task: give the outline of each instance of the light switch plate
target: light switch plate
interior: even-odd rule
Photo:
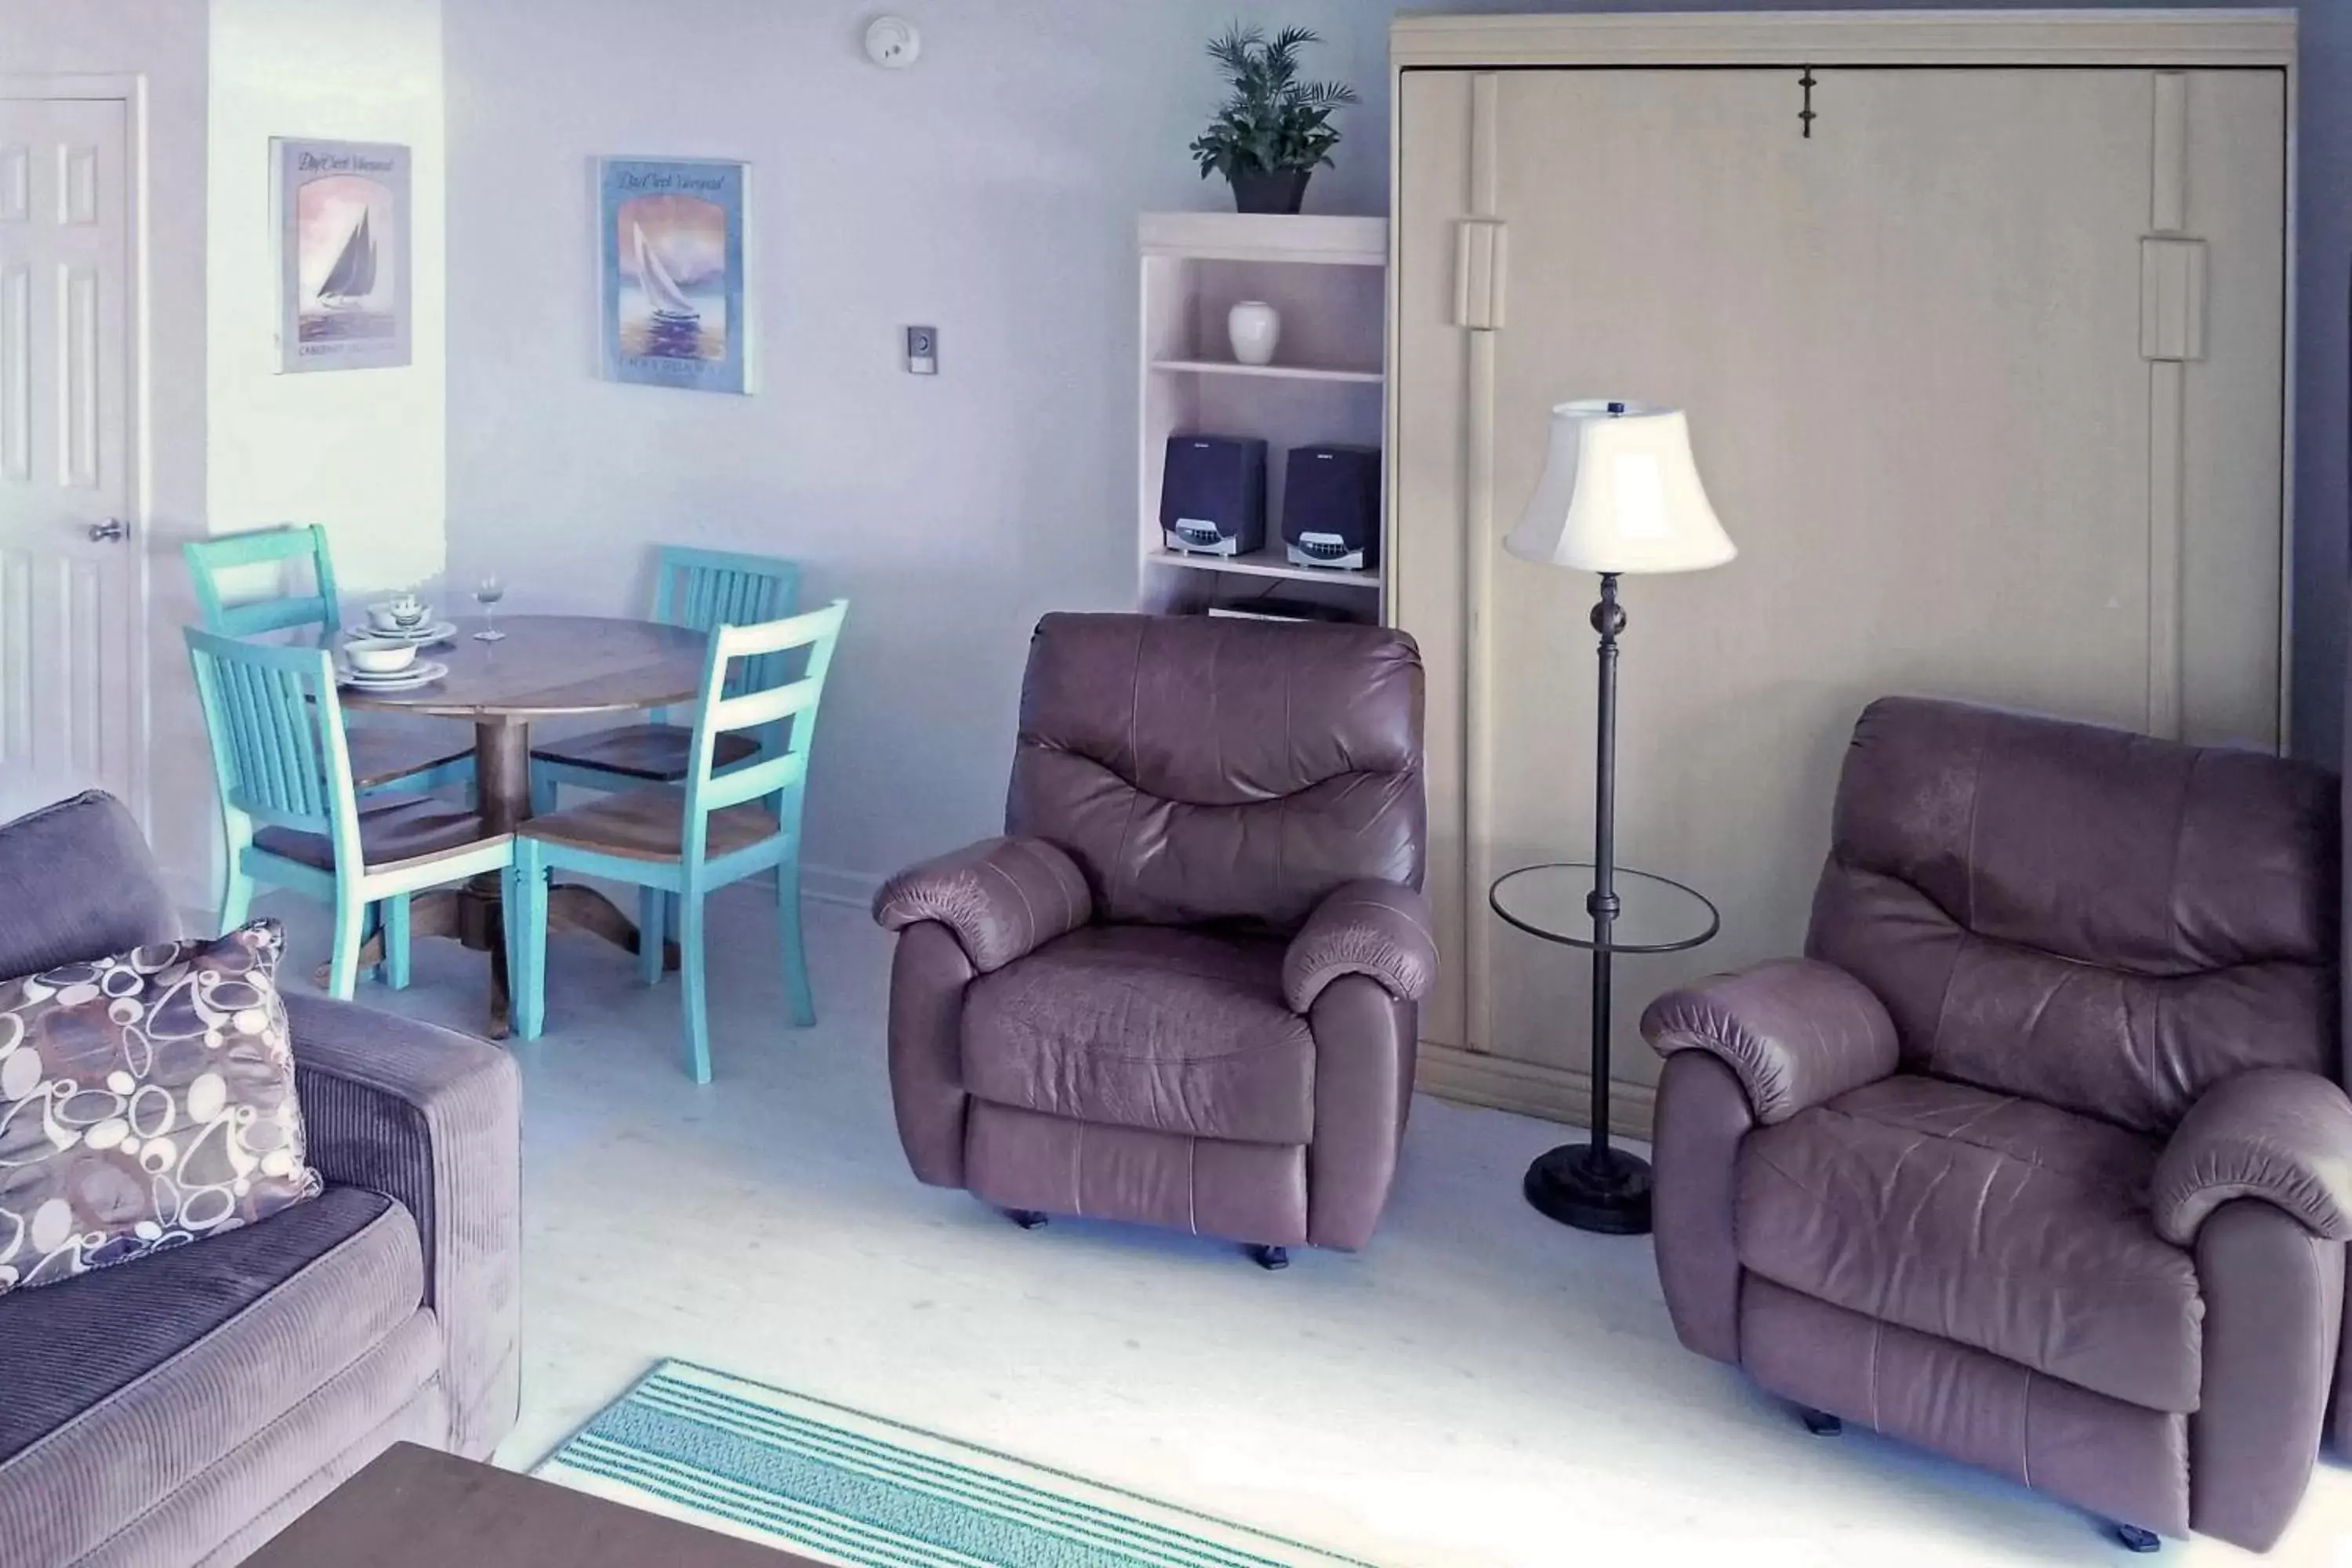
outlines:
[[[936,328],[929,326],[908,326],[905,332],[906,368],[910,374],[926,375],[938,374],[938,333]]]

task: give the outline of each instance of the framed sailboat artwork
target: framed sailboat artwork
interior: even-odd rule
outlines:
[[[411,185],[409,148],[389,144],[272,139],[274,210],[278,218],[279,283],[278,349],[281,374],[405,366],[412,358]]]
[[[745,394],[755,391],[753,338],[748,309],[749,165],[740,162],[608,158],[598,161],[600,247],[600,338],[603,373],[608,380],[697,391]]]

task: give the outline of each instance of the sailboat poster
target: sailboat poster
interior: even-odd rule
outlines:
[[[601,338],[604,374],[610,380],[684,389],[741,394],[753,391],[751,330],[746,310],[748,164],[715,161],[606,159],[599,163],[601,249]]]
[[[410,153],[406,146],[278,139],[272,142],[280,268],[279,359],[282,373],[407,366],[411,363]]]

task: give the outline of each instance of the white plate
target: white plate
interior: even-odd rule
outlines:
[[[345,627],[343,634],[347,640],[379,640],[406,643],[420,647],[453,640],[457,631],[456,624],[446,621],[434,621],[408,631],[385,631],[370,625]]]
[[[380,691],[402,690],[423,686],[445,678],[448,672],[448,665],[438,661],[421,660],[408,668],[387,676],[368,675],[344,667],[338,669],[339,684],[355,689]]]

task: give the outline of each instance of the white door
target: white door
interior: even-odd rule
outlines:
[[[139,515],[131,323],[133,237],[126,103],[120,100],[0,97],[0,821],[86,787],[112,790],[144,816],[145,658],[143,549],[133,526]]]

